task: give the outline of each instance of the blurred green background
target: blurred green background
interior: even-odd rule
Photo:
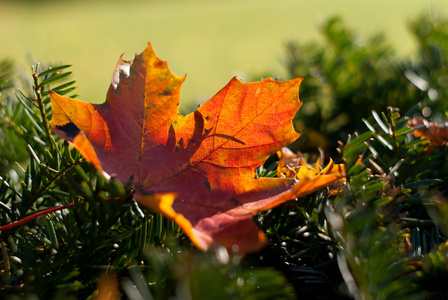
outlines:
[[[73,64],[74,77],[77,81],[79,99],[96,103],[104,101],[114,67],[119,56],[125,52],[125,59],[143,51],[149,40],[162,60],[167,60],[172,71],[179,76],[187,74],[187,79],[183,86],[181,108],[191,108],[193,103],[204,102],[221,88],[235,75],[247,80],[257,74],[269,74],[273,77],[283,78],[285,72],[280,62],[284,53],[284,43],[290,40],[305,42],[319,39],[318,26],[330,16],[341,15],[348,26],[367,36],[373,33],[384,32],[388,40],[402,56],[410,55],[416,47],[406,27],[410,19],[426,11],[434,11],[440,14],[448,13],[448,0],[340,0],[336,1],[320,0],[311,1],[289,0],[229,0],[225,1],[205,0],[182,1],[178,0],[156,1],[129,0],[125,1],[23,1],[0,1],[0,36],[4,44],[0,48],[0,58],[11,58],[27,69],[37,61],[57,64],[66,63]]]

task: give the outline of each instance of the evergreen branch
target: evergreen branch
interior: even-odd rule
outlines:
[[[3,129],[7,128],[11,130],[16,134],[19,136],[21,136],[23,135],[23,131],[12,119],[7,116],[3,116],[4,121],[3,119],[0,123],[0,127]]]
[[[12,191],[15,195],[21,199],[22,199],[22,196],[2,177],[0,175],[0,179],[4,185]]]
[[[56,145],[55,145],[53,140],[51,137],[51,132],[49,124],[45,110],[45,107],[43,102],[43,98],[41,92],[42,87],[39,83],[39,78],[37,73],[33,71],[32,77],[33,75],[34,83],[34,89],[39,109],[47,138],[50,144],[52,152],[56,150]]]
[[[66,166],[61,170],[59,171],[57,176],[56,176],[51,180],[44,185],[37,194],[36,199],[37,199],[42,196],[45,192],[49,190],[49,187],[55,183],[58,180],[68,171],[73,167],[74,167],[83,161],[82,159],[78,159],[73,163]]]
[[[4,260],[3,263],[4,272],[6,273],[7,277],[11,276],[11,270],[10,265],[9,256],[7,252],[7,249],[6,244],[2,239],[1,241],[2,255]]]

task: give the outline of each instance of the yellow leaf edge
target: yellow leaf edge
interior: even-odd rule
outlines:
[[[196,247],[197,247],[201,250],[205,251],[209,248],[205,243],[199,240],[194,233],[192,224],[181,214],[177,213],[172,207],[172,205],[176,198],[176,193],[168,193],[162,194],[147,195],[135,200],[153,211],[173,220],[187,235]]]
[[[64,101],[65,98],[59,95],[53,91],[49,91],[50,98],[52,105],[53,114],[50,123],[53,131],[58,132],[65,136],[67,140],[71,142],[74,146],[86,160],[92,163],[94,167],[101,171],[106,177],[110,177],[104,173],[100,162],[94,148],[83,131],[79,130],[74,137],[68,136],[63,130],[57,129],[63,126],[70,124],[71,122],[70,118],[66,114],[59,103],[59,101]]]

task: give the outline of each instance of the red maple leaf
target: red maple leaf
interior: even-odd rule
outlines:
[[[198,248],[205,250],[214,244],[223,245],[228,249],[237,244],[241,253],[257,251],[266,244],[266,237],[256,227],[252,220],[254,213],[314,191],[338,179],[339,174],[328,174],[297,182],[290,178],[257,178],[255,171],[269,156],[300,137],[293,127],[292,119],[301,105],[298,95],[301,78],[283,82],[266,79],[260,82],[244,83],[235,77],[219,92],[196,111],[184,117],[178,113],[181,86],[185,78],[176,76],[168,69],[166,62],[159,59],[149,43],[146,50],[129,61],[119,59],[105,103],[97,105],[83,102],[51,93],[53,112],[51,123],[54,131],[60,136],[73,143],[85,158],[110,175],[114,174],[124,183],[130,182],[134,188],[136,200],[177,222]]]

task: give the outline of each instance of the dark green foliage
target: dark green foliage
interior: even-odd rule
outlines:
[[[270,246],[261,252],[242,258],[217,247],[205,254],[197,250],[174,223],[141,207],[132,198],[132,189],[114,178],[108,179],[86,162],[66,143],[54,137],[48,125],[51,112],[48,94],[50,89],[72,97],[75,88],[68,65],[49,68],[36,65],[31,76],[19,70],[9,61],[0,61],[0,226],[17,223],[0,232],[0,299],[92,299],[98,292],[96,288],[103,274],[110,274],[118,287],[118,293],[125,299],[308,299],[447,299],[448,257],[447,237],[448,233],[448,164],[446,147],[439,147],[427,152],[427,140],[414,137],[406,122],[415,115],[424,116],[429,121],[446,121],[447,100],[448,23],[442,19],[422,17],[410,25],[419,43],[419,54],[411,60],[399,60],[381,36],[369,38],[363,43],[335,17],[321,27],[325,38],[324,44],[288,44],[285,62],[291,77],[306,77],[300,91],[304,104],[296,118],[305,126],[303,139],[313,152],[318,145],[329,148],[332,158],[346,164],[346,182],[340,194],[334,195],[327,189],[259,214],[255,218],[270,240]],[[258,176],[276,177],[277,171],[275,163],[259,169]]]
[[[419,213],[414,215],[416,206],[421,207],[421,202],[425,201],[421,194],[416,194],[419,184],[413,184],[415,178],[405,175],[413,173],[407,170],[416,164],[427,164],[422,159],[424,155],[422,149],[408,147],[409,140],[403,140],[396,134],[406,122],[392,109],[381,117],[374,113],[375,126],[365,120],[373,137],[366,135],[350,140],[342,149],[343,158],[347,162],[348,174],[352,174],[345,194],[337,199],[334,206],[327,209],[328,219],[341,246],[338,258],[339,265],[347,266],[347,270],[340,268],[349,289],[357,298],[376,299],[420,299],[421,293],[417,293],[414,274],[405,266],[416,257],[411,247],[421,247],[420,243],[413,242],[409,248],[406,247],[411,231],[431,231],[434,227],[433,222],[413,224],[411,216],[420,221],[426,217]],[[349,150],[352,144],[365,144],[365,149],[360,149],[354,153]],[[412,195],[416,195],[417,204],[407,201]],[[352,276],[356,283],[350,285],[347,278]],[[355,163],[352,156],[361,158]],[[426,188],[430,188],[430,184],[426,184]]]
[[[342,194],[334,199],[325,192],[283,206],[260,215],[259,220],[273,245],[262,253],[264,263],[282,269],[294,285],[298,295],[306,299],[440,299],[448,296],[444,282],[448,274],[448,259],[445,242],[448,232],[447,184],[448,166],[446,148],[440,147],[429,152],[425,151],[427,141],[413,137],[411,129],[406,126],[408,119],[416,115],[423,116],[429,121],[446,122],[446,67],[448,21],[426,17],[417,18],[411,25],[420,45],[419,54],[411,60],[400,61],[380,37],[373,37],[359,44],[353,32],[345,28],[339,18],[331,19],[323,26],[324,44],[310,44],[302,46],[296,43],[288,43],[285,64],[291,77],[305,76],[300,92],[304,104],[297,116],[298,128],[302,128],[305,138],[295,146],[303,151],[316,150],[317,145],[326,148],[340,138],[346,142],[339,142],[339,157],[347,166],[347,184]],[[356,131],[362,134],[349,134],[348,140],[344,135]]]
[[[340,18],[332,18],[320,27],[324,42],[303,44],[291,41],[286,44],[286,51],[283,61],[288,78],[305,77],[300,89],[300,98],[305,104],[296,115],[297,129],[304,131],[300,143],[302,151],[313,151],[318,147],[331,151],[336,148],[336,142],[353,132],[363,130],[362,118],[368,116],[372,110],[383,111],[389,106],[398,107],[403,111],[408,111],[413,106],[423,100],[421,105],[430,108],[424,111],[426,116],[430,116],[432,111],[439,117],[447,108],[447,72],[448,34],[446,20],[427,16],[416,19],[411,25],[411,30],[418,42],[419,49],[414,58],[404,59],[396,55],[392,48],[387,42],[385,36],[380,34],[363,38],[346,26]]]
[[[448,20],[443,18],[427,15],[425,15],[411,22],[411,30],[415,36],[419,46],[418,59],[410,62],[404,66],[418,76],[418,86],[425,92],[422,107],[428,107],[430,110],[425,111],[425,116],[432,116],[432,118],[439,121],[444,117],[444,113],[448,110],[448,71],[447,67],[448,59]]]
[[[28,154],[26,150],[26,145],[25,138],[30,135],[27,134],[29,130],[32,130],[30,120],[23,113],[24,108],[16,101],[11,101],[15,96],[16,88],[18,88],[24,83],[19,81],[18,71],[13,62],[8,60],[4,60],[0,62],[0,149],[2,150],[0,154],[0,176],[5,177],[13,177],[14,175],[10,169],[14,167],[14,163],[23,161]]]
[[[373,112],[372,117],[364,121],[368,130],[362,134],[350,136],[345,144],[340,144],[339,151],[347,169],[347,183],[342,193],[336,197],[332,197],[325,191],[304,199],[289,203],[260,215],[258,220],[272,242],[271,247],[262,253],[264,263],[283,270],[295,287],[298,295],[308,299],[411,299],[437,299],[441,295],[446,296],[446,288],[441,282],[448,274],[448,258],[444,243],[448,226],[446,192],[448,161],[445,149],[441,148],[426,153],[424,141],[410,135],[410,130],[406,125],[408,116],[402,117],[395,108],[380,114]]]
[[[240,262],[240,258],[237,253],[230,256],[224,248],[217,248],[208,253],[199,253],[195,251],[185,249],[181,251],[177,243],[172,242],[165,248],[157,248],[151,247],[143,256],[140,266],[135,264],[120,274],[122,287],[125,295],[132,300],[132,293],[138,292],[145,299],[168,299],[172,296],[181,299],[294,299],[294,291],[286,281],[282,274],[272,268],[264,268],[258,267],[254,269],[246,266],[244,262]],[[154,283],[148,288],[148,282]]]

